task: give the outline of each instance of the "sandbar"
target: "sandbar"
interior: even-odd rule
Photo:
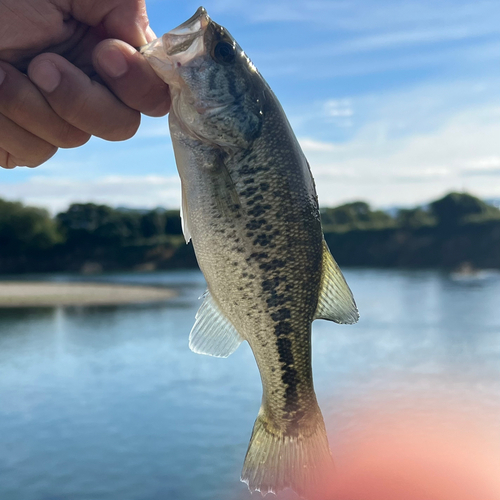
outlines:
[[[42,282],[0,281],[0,308],[25,307],[78,306],[104,306],[160,302],[166,301],[177,295],[174,291],[161,287],[83,282]]]

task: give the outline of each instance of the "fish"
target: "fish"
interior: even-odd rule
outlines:
[[[241,478],[251,490],[264,494],[290,488],[305,498],[311,498],[335,473],[323,418],[313,388],[311,326],[314,319],[325,319],[341,324],[354,324],[360,315],[352,294],[324,239],[315,185],[310,168],[278,99],[250,59],[227,30],[212,20],[202,6],[190,19],[142,48],[141,53],[160,77],[169,85],[172,105],[169,115],[169,127],[182,190],[181,212],[183,232],[187,242],[192,241],[198,264],[206,279],[207,288],[189,337],[189,346],[193,352],[227,358],[245,339],[252,350],[261,376],[263,395],[244,462]]]

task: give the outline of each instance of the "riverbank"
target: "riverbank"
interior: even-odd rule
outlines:
[[[105,306],[140,303],[161,302],[169,300],[176,295],[174,291],[166,288],[146,286],[140,286],[92,283],[67,283],[11,281],[7,282],[0,282],[0,308],[27,307],[74,306]]]

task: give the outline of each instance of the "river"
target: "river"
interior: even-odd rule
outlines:
[[[167,303],[141,306],[48,308],[0,310],[0,500],[246,500],[253,498],[238,479],[261,396],[260,378],[251,352],[246,342],[226,360],[193,354],[188,347],[187,339],[206,284],[198,270],[159,273],[117,274],[98,278],[104,281],[161,285],[175,289],[179,296]],[[417,435],[442,436],[445,429],[474,448],[475,463],[480,455],[496,457],[495,450],[488,448],[500,435],[488,422],[500,416],[500,279],[494,276],[475,281],[455,281],[439,271],[402,271],[349,269],[344,272],[357,301],[362,319],[355,326],[343,326],[316,320],[313,330],[313,353],[315,385],[338,469],[357,467],[369,479],[369,468],[353,456],[354,448],[369,457],[370,443],[382,442],[385,452],[377,455],[390,464],[391,442]],[[471,424],[490,433],[484,441],[471,437]],[[293,493],[286,492],[278,498],[297,499]],[[67,280],[71,276],[49,276],[53,280]]]

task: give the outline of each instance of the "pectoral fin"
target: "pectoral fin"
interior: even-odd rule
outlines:
[[[192,351],[201,354],[205,354],[218,357],[227,357],[235,351],[243,340],[229,320],[221,311],[208,290],[204,293],[204,300],[196,315],[196,320],[189,337],[189,346]]]
[[[191,233],[188,224],[187,198],[185,193],[183,185],[181,188],[181,197],[182,197],[180,213],[182,230],[186,243],[188,243],[191,239]]]
[[[347,284],[325,241],[323,239],[323,270],[317,309],[315,315],[315,319],[324,319],[333,321],[342,324],[353,324],[358,321],[359,315],[352,293]]]

